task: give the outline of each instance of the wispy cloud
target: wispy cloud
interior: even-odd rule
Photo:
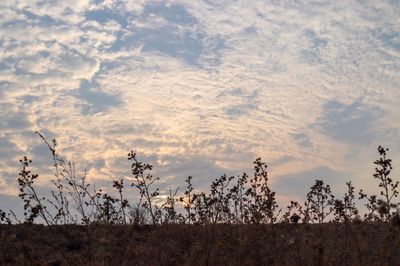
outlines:
[[[199,186],[204,186],[219,172],[238,173],[251,167],[252,160],[259,155],[271,163],[272,180],[284,191],[291,184],[281,181],[297,172],[305,173],[313,179],[316,173],[338,180],[334,173],[358,175],[350,161],[371,163],[377,144],[387,144],[399,158],[400,115],[397,100],[400,96],[398,85],[400,69],[400,43],[399,4],[394,1],[349,1],[341,3],[332,1],[167,1],[75,1],[3,1],[0,5],[0,122],[0,152],[0,189],[15,185],[10,175],[16,172],[16,159],[27,152],[43,164],[51,159],[40,147],[40,141],[32,132],[40,130],[57,139],[66,156],[89,168],[89,173],[99,179],[129,175],[125,154],[133,148],[154,163],[160,174],[167,176],[171,184],[183,183],[182,177],[191,174],[200,176]]]

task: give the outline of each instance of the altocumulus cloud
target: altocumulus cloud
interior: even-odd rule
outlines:
[[[394,157],[400,160],[400,111],[398,107],[400,66],[400,27],[399,21],[400,5],[397,1],[347,1],[342,3],[333,1],[161,1],[11,1],[5,0],[0,3],[0,132],[0,188],[3,194],[15,194],[15,180],[18,157],[28,153],[41,164],[36,166],[49,176],[50,155],[40,148],[41,142],[33,133],[36,129],[57,140],[66,157],[79,162],[82,167],[89,166],[89,177],[102,182],[108,178],[129,176],[129,166],[124,155],[132,148],[154,164],[160,175],[165,175],[172,186],[178,186],[186,175],[197,175],[199,188],[205,187],[211,179],[224,172],[237,173],[249,169],[254,158],[260,156],[271,165],[271,178],[285,194],[296,196],[289,187],[323,176],[337,183],[340,176],[353,175],[356,179],[368,178],[374,168],[366,168],[374,158],[377,145],[384,144],[392,148]],[[362,171],[355,171],[356,167],[364,167]]]

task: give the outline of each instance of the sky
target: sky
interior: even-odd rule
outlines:
[[[0,5],[0,170],[0,208],[11,207],[18,192],[17,181],[19,166],[18,160],[25,154],[32,158],[35,171],[40,174],[38,185],[47,188],[52,175],[52,157],[43,142],[34,132],[39,130],[47,139],[57,139],[59,152],[66,158],[75,162],[79,171],[87,169],[88,179],[102,185],[116,178],[130,178],[130,166],[127,156],[130,150],[136,151],[140,160],[153,163],[162,193],[168,187],[183,187],[185,178],[192,174],[195,189],[206,190],[213,179],[225,173],[235,175],[245,171],[251,173],[253,160],[259,156],[268,164],[270,183],[281,201],[303,198],[315,179],[323,179],[332,186],[334,193],[343,193],[347,180],[352,180],[357,189],[376,191],[377,183],[372,177],[378,144],[389,147],[394,169],[394,178],[399,177],[400,159],[400,2],[396,0],[329,1],[284,0],[280,1],[214,0],[183,1],[63,0],[42,1],[28,0],[1,0]]]

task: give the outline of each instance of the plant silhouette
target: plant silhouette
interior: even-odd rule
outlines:
[[[334,245],[345,245],[341,254],[347,264],[366,264],[367,249],[359,240],[365,239],[362,227],[392,239],[392,246],[383,252],[393,265],[400,260],[392,248],[400,246],[397,236],[400,229],[400,219],[396,211],[399,182],[391,178],[392,161],[388,156],[388,149],[379,145],[378,150],[379,157],[374,163],[376,167],[372,178],[378,181],[379,195],[369,195],[360,189],[358,200],[355,195],[355,186],[350,182],[346,183],[347,190],[342,198],[336,198],[329,185],[317,179],[307,194],[304,204],[292,200],[284,211],[277,204],[276,193],[269,184],[267,164],[258,157],[253,163],[254,175],[245,174],[234,176],[222,175],[211,182],[209,191],[199,191],[193,185],[193,176],[187,176],[184,193],[179,193],[179,187],[168,190],[166,196],[157,186],[160,178],[152,175],[153,166],[140,160],[134,151],[129,152],[127,159],[131,162],[131,180],[121,178],[112,180],[110,190],[96,189],[96,184],[88,184],[86,172],[80,174],[76,172],[74,162],[66,160],[58,153],[56,140],[49,142],[38,132],[39,136],[48,148],[52,159],[54,174],[48,196],[41,196],[36,185],[39,175],[31,172],[32,160],[25,156],[20,160],[21,167],[18,178],[19,196],[24,204],[24,216],[22,220],[12,211],[0,210],[0,233],[8,226],[20,225],[33,226],[38,223],[44,223],[56,242],[57,235],[61,232],[67,243],[60,251],[61,261],[69,265],[94,264],[101,249],[114,248],[115,242],[108,237],[119,235],[120,243],[127,243],[126,247],[119,250],[118,265],[125,260],[139,261],[140,250],[132,246],[135,237],[153,245],[159,257],[150,259],[151,264],[163,264],[164,259],[174,263],[196,264],[190,258],[202,255],[203,264],[232,264],[232,261],[217,260],[218,247],[231,255],[235,247],[225,251],[228,246],[236,245],[245,251],[248,247],[250,236],[257,240],[251,245],[260,249],[247,251],[252,257],[251,264],[285,264],[290,265],[323,264],[335,261],[335,256],[328,254],[329,246],[325,237],[343,234],[343,239],[336,238]],[[174,245],[175,251],[190,247],[191,253],[180,254],[182,260],[171,261],[173,255],[165,255],[162,250],[173,252],[170,246],[155,239],[174,239],[173,233],[181,239],[182,247]],[[32,255],[36,252],[26,249],[22,263],[33,263]],[[357,200],[364,202],[366,209],[362,220]],[[2,243],[0,250],[3,257],[1,263],[5,262],[5,249],[13,248]],[[102,254],[103,263],[111,265],[110,254]],[[68,252],[81,252],[85,257],[71,258]],[[30,239],[24,237],[22,242],[25,248],[31,244]],[[262,249],[267,243],[272,247],[268,252]],[[382,225],[379,230],[371,229],[374,224]],[[292,260],[285,257],[293,249]],[[308,241],[314,237],[313,246]],[[9,243],[15,243],[7,235]]]

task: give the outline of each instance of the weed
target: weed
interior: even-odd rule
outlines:
[[[22,223],[12,210],[7,213],[0,209],[0,242],[21,243],[24,249],[19,260],[6,258],[4,250],[13,247],[1,245],[2,255],[0,263],[8,261],[30,264],[43,264],[32,244],[37,235],[26,237],[38,221],[45,222],[44,230],[53,236],[55,241],[59,241],[57,250],[62,259],[50,260],[57,264],[125,264],[140,264],[142,260],[149,264],[162,264],[166,261],[176,264],[195,264],[202,260],[206,265],[217,264],[277,264],[292,265],[352,263],[366,264],[370,243],[365,231],[370,232],[383,245],[378,235],[385,235],[394,245],[381,252],[392,265],[400,260],[394,251],[400,244],[396,239],[400,222],[399,213],[394,211],[398,205],[395,199],[398,195],[398,182],[391,178],[392,160],[387,157],[388,149],[379,146],[378,151],[380,158],[374,162],[376,166],[373,178],[379,181],[379,196],[367,194],[360,190],[358,199],[365,200],[367,211],[361,221],[355,194],[355,188],[351,182],[346,182],[347,190],[343,198],[335,198],[330,186],[317,179],[307,194],[304,204],[292,200],[282,213],[276,201],[276,192],[270,187],[266,163],[259,158],[253,162],[254,170],[252,177],[246,173],[238,176],[222,175],[212,181],[208,192],[194,190],[191,175],[186,178],[185,190],[179,195],[179,188],[168,190],[168,195],[162,195],[157,185],[159,178],[152,175],[153,166],[139,160],[136,153],[132,151],[127,155],[131,165],[132,182],[128,185],[124,179],[113,179],[111,189],[96,189],[96,185],[88,182],[86,171],[82,174],[77,173],[73,162],[66,160],[58,153],[56,140],[48,142],[43,135],[37,132],[50,151],[54,168],[50,195],[46,197],[40,196],[35,184],[40,175],[30,172],[32,161],[26,155],[20,160],[21,168],[18,179],[21,198],[24,204],[24,216]],[[12,223],[21,223],[22,229],[23,235],[22,240],[12,236]],[[248,261],[239,258],[244,251],[255,256]],[[220,258],[221,255],[231,254],[232,260]],[[337,257],[331,254],[342,254],[340,261]],[[11,225],[4,229],[3,223]],[[168,258],[172,254],[179,254],[172,258]],[[167,199],[160,203],[159,198]],[[118,252],[119,258],[113,258]]]

